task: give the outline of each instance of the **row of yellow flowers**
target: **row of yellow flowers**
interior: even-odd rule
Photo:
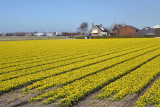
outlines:
[[[113,47],[106,48],[108,49],[106,50],[105,49],[105,48],[102,47],[101,49],[88,50],[90,49],[88,47],[84,52],[81,48],[81,51],[78,53],[79,52],[75,53],[74,52],[76,51],[73,51],[70,55],[66,56],[64,52],[64,55],[61,55],[61,52],[59,56],[59,53],[56,57],[53,55],[55,57],[48,57],[46,56],[45,58],[41,58],[41,56],[38,60],[38,57],[35,57],[35,59],[33,62],[32,60],[26,63],[25,64],[25,60],[24,63],[20,62],[16,65],[18,66],[13,66],[11,63],[11,67],[6,68],[2,69],[1,69],[0,73],[3,73],[11,71],[15,71],[19,72],[17,71],[25,69],[27,68],[27,70],[29,66],[29,68],[39,66],[41,65],[39,64],[43,65],[48,63],[46,62],[51,63],[52,63],[54,59],[58,59],[59,57],[59,61],[62,60],[62,61],[67,59],[78,58],[83,56],[83,57],[85,56],[92,55],[103,52],[107,51],[107,50],[110,51],[111,51],[110,54],[115,52],[117,51],[117,48],[113,46]],[[126,47],[131,48],[134,47],[130,45]],[[151,44],[146,44],[144,45],[143,43],[144,47],[145,45],[149,45]],[[126,46],[122,47],[120,48],[126,48],[124,47]],[[142,46],[140,45],[135,45],[138,46]],[[15,63],[17,62],[13,63],[13,64],[17,64]],[[122,52],[122,49],[118,49],[121,50]],[[18,65],[22,64],[21,65],[21,66]],[[7,64],[9,65],[8,62]],[[74,55],[72,54],[74,53]],[[116,51],[113,51],[114,50]],[[77,57],[74,57],[75,56]]]
[[[41,90],[54,86],[57,86],[67,84],[69,85],[57,89],[36,98],[33,98],[33,100],[42,99],[46,96],[48,99],[44,100],[43,103],[50,103],[60,98],[64,98],[60,102],[61,105],[71,105],[78,101],[86,95],[95,90],[103,87],[107,83],[119,77],[128,73],[136,67],[147,61],[155,56],[159,54],[159,39],[108,39],[104,40],[55,40],[21,41],[10,41],[0,42],[0,77],[0,93],[2,93],[21,86],[21,87],[28,83],[33,83],[33,85],[29,86],[28,89],[38,88],[36,89]],[[102,69],[109,67],[111,66],[113,67],[106,70]]]
[[[9,79],[16,77],[22,76],[32,73],[36,73],[34,72],[45,70],[54,68],[67,65],[74,63],[85,61],[90,59],[100,57],[110,53],[112,52],[108,51],[106,52],[104,52],[99,54],[95,54],[95,52],[91,53],[88,52],[84,54],[82,54],[75,56],[74,55],[66,57],[58,58],[53,58],[47,57],[46,59],[36,62],[37,63],[33,62],[28,64],[22,65],[19,67],[12,67],[8,68],[13,72],[7,72],[8,71],[6,69],[2,69],[4,70],[0,72],[4,72],[5,71],[6,73],[1,74],[0,77],[0,81],[6,80]],[[98,52],[102,52],[100,51],[95,51]],[[16,69],[18,70],[15,70]]]
[[[34,83],[33,85],[28,86],[26,90],[30,90],[34,88],[37,88],[37,92],[39,90],[41,90],[52,87],[53,86],[63,85],[74,81],[95,73],[104,69],[106,69],[114,65],[118,64],[122,62],[138,56],[148,52],[150,51],[154,51],[152,50],[157,49],[157,45],[156,47],[149,48],[142,50],[138,51],[134,52],[133,51],[132,49],[132,53],[128,53],[128,52],[131,52],[131,50],[125,51],[128,54],[121,56],[110,59],[108,58],[113,57],[113,55],[117,55],[124,54],[124,52],[117,53],[103,57],[104,59],[108,59],[108,60],[85,67],[75,70],[59,75],[48,78],[45,79]],[[135,48],[134,50],[135,51]]]
[[[0,64],[7,63],[7,61],[12,62],[13,62],[14,58],[16,60],[21,60],[27,58],[39,56],[41,56],[45,55],[49,53],[54,54],[65,53],[63,54],[75,53],[79,51],[92,50],[101,48],[105,45],[104,49],[105,48],[112,47],[116,47],[117,43],[119,40],[114,40],[116,43],[110,42],[110,40],[104,40],[106,41],[100,40],[101,43],[97,43],[100,45],[96,45],[96,44],[98,41],[97,40],[89,41],[86,42],[86,40],[50,40],[44,41],[44,40],[42,41],[18,41],[2,42],[0,43],[1,45],[1,51],[0,58],[2,61]],[[135,40],[134,40],[127,42],[123,42],[121,46],[126,46],[131,43],[136,43],[137,41]],[[139,44],[143,44],[139,41],[138,42]],[[86,47],[87,45],[87,49]],[[67,50],[69,51],[66,51]]]
[[[40,56],[40,57],[48,54],[48,52],[52,54],[59,53],[57,52],[61,53],[65,50],[63,49],[57,49],[56,47],[52,48],[48,46],[44,47],[43,43],[41,40],[41,44],[36,45],[37,43],[37,41],[32,41],[34,42],[29,41],[25,41],[21,42],[19,40],[19,42],[21,46],[18,45],[18,42],[4,42],[0,44],[4,47],[1,47],[2,51],[1,58],[2,62],[0,62],[0,64],[5,64],[23,60],[23,59],[25,60],[39,56]],[[46,52],[47,49],[47,54]]]
[[[160,107],[160,79],[158,79],[151,87],[151,88],[146,91],[148,92],[145,92],[143,96],[141,96],[135,104],[135,107],[138,107],[150,105],[155,105],[156,107]]]
[[[78,61],[77,59],[70,60],[71,61],[57,63],[53,65],[50,65],[48,64],[41,67],[40,65],[39,68],[34,67],[29,69],[22,70],[21,72],[11,72],[7,74],[9,75],[1,75],[2,78],[0,79],[2,80],[13,78],[12,80],[2,81],[1,82],[0,90],[1,92],[10,90],[10,89],[18,87],[34,81],[40,80],[51,76],[71,70],[75,68],[80,68],[84,66],[88,65],[92,63],[96,63],[109,59],[113,57],[115,57],[123,55],[134,52],[135,53],[140,50],[148,48],[153,46],[153,45],[141,47],[134,49],[136,47],[126,47],[128,48],[113,51],[106,53],[105,52],[103,53],[93,55],[94,59],[93,60],[91,55],[89,58],[91,59],[87,61],[88,57],[84,57],[84,59],[83,58],[79,58],[79,60],[83,60],[79,62]],[[61,66],[63,67],[58,67],[54,69],[45,70],[47,69],[45,68],[49,68],[54,66],[56,65]],[[69,64],[65,66],[62,66],[63,63],[65,64],[68,63],[73,63],[72,60],[74,60],[75,63],[73,64]],[[156,46],[152,48],[157,48],[157,46]],[[102,55],[101,57],[97,57],[100,55]],[[110,54],[108,55],[106,57],[106,54]],[[19,78],[14,78],[13,77],[17,77]],[[126,57],[124,56],[123,56],[124,58]],[[26,74],[28,73],[29,75]],[[139,54],[138,52],[137,54]],[[82,61],[84,60],[86,61]],[[19,77],[17,76],[21,76]],[[124,51],[125,50],[127,51]],[[22,76],[23,75],[25,76]],[[9,85],[6,85],[7,84]]]
[[[101,94],[100,93],[99,98],[103,99],[114,94],[114,96],[110,99],[117,100],[118,100],[126,96],[127,95],[140,92],[144,87],[160,73],[160,56],[147,63],[143,65],[139,68],[127,75],[126,75],[123,77],[114,82],[111,83],[102,89]],[[136,62],[140,60],[138,60],[135,62],[133,63],[138,63]]]
[[[102,87],[109,82],[115,79],[116,78],[121,77],[121,76],[126,74],[127,73],[132,72],[132,70],[144,63],[157,56],[160,54],[160,49],[158,49],[151,52],[149,52],[138,57],[136,57],[124,62],[113,67],[102,71],[87,77],[83,78],[65,86],[61,87],[34,98],[31,98],[30,102],[34,101],[38,101],[43,100],[43,102],[44,103],[49,103],[53,102],[58,99],[61,99],[59,103],[60,105],[65,106],[70,106],[86,96],[87,95]],[[129,58],[132,55],[128,55]],[[136,54],[135,52],[133,55]],[[46,99],[47,97],[49,99]]]
[[[25,69],[29,67],[34,67],[42,65],[49,63],[54,63],[58,61],[60,62],[61,61],[69,60],[70,57],[70,60],[75,58],[75,57],[79,58],[77,57],[81,57],[89,55],[93,52],[93,53],[97,51],[98,52],[102,52],[102,50],[98,50],[99,49],[95,50],[88,50],[80,52],[76,52],[74,56],[73,53],[67,54],[65,52],[61,53],[57,53],[52,55],[52,53],[49,54],[51,55],[47,55],[43,57],[42,58],[38,56],[39,57],[32,58],[32,60],[28,60],[24,61],[24,58],[21,63],[21,61],[19,62],[9,63],[1,65],[0,66],[2,67],[0,73],[10,72],[18,70]],[[48,51],[47,53],[49,53]]]
[[[21,69],[19,68],[18,67],[20,65],[28,64],[30,63],[34,63],[47,60],[62,59],[64,58],[65,60],[67,56],[68,57],[70,58],[72,55],[72,57],[77,56],[77,57],[80,56],[90,53],[92,53],[93,51],[93,53],[97,51],[98,52],[102,51],[104,49],[93,49],[91,50],[87,49],[83,48],[85,49],[81,49],[81,51],[77,50],[72,50],[69,52],[65,50],[61,51],[63,50],[59,51],[55,51],[51,50],[46,52],[48,53],[42,53],[38,55],[34,56],[30,55],[31,54],[23,56],[19,55],[20,56],[24,59],[19,59],[19,57],[15,57],[15,58],[11,60],[10,58],[8,59],[4,59],[4,62],[6,63],[0,64],[0,69],[7,70],[7,67],[13,68],[14,65],[15,69],[17,67],[17,69]],[[11,61],[13,62],[8,62],[7,60]],[[74,52],[74,56],[73,54]],[[28,57],[25,57],[26,56]]]
[[[0,57],[1,61],[0,64],[12,62],[16,61],[20,61],[26,58],[30,58],[34,57],[47,55],[49,52],[50,54],[63,53],[65,54],[77,52],[77,49],[79,49],[79,51],[87,50],[98,49],[105,46],[105,48],[112,47],[116,47],[117,44],[120,46],[122,46],[122,47],[126,45],[126,46],[130,44],[137,44],[141,45],[144,44],[155,43],[155,41],[154,39],[149,42],[148,41],[150,40],[144,39],[142,40],[122,40],[124,41],[116,40],[103,40],[97,41],[99,40],[89,41],[79,40],[73,41],[65,40],[57,41],[53,40],[43,41],[18,41],[2,42],[0,43],[1,47],[0,46],[1,52]],[[98,43],[99,45],[95,45],[95,43],[97,44],[97,42],[101,42],[102,43]],[[87,45],[88,45],[87,48],[83,48]],[[76,46],[72,46],[75,45],[75,41],[76,43],[77,41]],[[66,50],[70,50],[71,51],[66,51]],[[122,44],[119,44],[117,43],[121,43]],[[141,41],[143,42],[140,42]]]

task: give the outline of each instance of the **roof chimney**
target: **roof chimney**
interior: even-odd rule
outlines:
[[[94,25],[92,22],[92,27],[93,29]]]
[[[102,24],[100,24],[100,27],[102,27]]]

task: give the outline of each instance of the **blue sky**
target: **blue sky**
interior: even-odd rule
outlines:
[[[62,32],[66,31],[71,32],[76,32],[78,28],[82,21],[88,22],[90,30],[91,26],[92,23],[97,24],[103,24],[104,27],[108,27],[115,23],[123,23],[134,26],[138,28],[160,24],[160,16],[159,12],[160,8],[160,0],[0,0],[0,31],[1,33],[8,32],[18,32],[25,31],[23,32],[46,31],[53,31]]]

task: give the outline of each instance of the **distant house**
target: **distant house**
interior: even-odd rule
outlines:
[[[25,33],[25,36],[33,36],[33,33]]]
[[[6,36],[6,33],[2,33],[2,36]]]
[[[155,35],[156,37],[160,37],[160,28],[155,28]]]
[[[88,33],[92,35],[93,36],[110,36],[109,32],[105,29],[107,28],[102,27],[102,24],[98,25],[93,26],[95,25],[93,24],[92,23],[92,28]]]
[[[44,35],[47,36],[56,36],[56,32],[48,32]]]
[[[155,35],[155,30],[149,27],[146,27],[142,29],[137,32],[136,35],[140,36],[147,35]]]
[[[0,36],[2,36],[2,33],[0,33]]]
[[[60,36],[63,35],[62,32],[56,32],[56,36]]]
[[[118,31],[122,28],[122,25],[120,24],[115,24],[113,28],[110,33],[112,36],[118,35]]]
[[[34,33],[34,36],[45,36],[45,33]]]
[[[132,37],[136,35],[136,33],[140,30],[136,28],[135,27],[126,25],[127,26],[125,26],[119,30],[118,30],[117,34],[121,36],[123,36]]]

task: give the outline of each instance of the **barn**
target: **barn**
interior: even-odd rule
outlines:
[[[119,30],[118,30],[117,34],[120,36],[132,37],[136,35],[136,33],[140,30],[136,28],[135,27],[126,25],[127,26],[125,26]]]
[[[146,27],[142,29],[137,32],[136,35],[140,36],[149,35],[155,35],[155,30],[149,27]]]

